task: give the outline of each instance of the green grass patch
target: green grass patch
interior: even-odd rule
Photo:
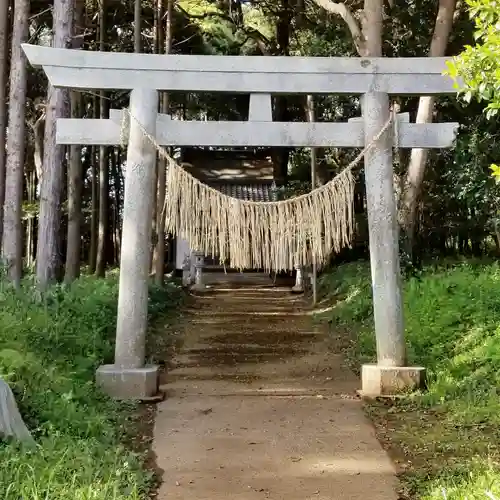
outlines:
[[[0,282],[0,375],[9,383],[15,394],[22,414],[39,445],[34,449],[26,449],[16,443],[0,442],[0,499],[5,500],[31,499],[36,500],[135,500],[145,498],[152,482],[152,474],[144,468],[144,455],[124,445],[135,430],[136,404],[115,402],[101,394],[94,386],[95,370],[99,365],[113,361],[118,286],[116,276],[105,280],[83,277],[69,287],[55,287],[42,300],[28,282],[18,294]],[[175,309],[182,299],[182,291],[171,283],[164,290],[152,289],[150,296],[150,315],[152,320]]]
[[[500,266],[475,262],[430,267],[404,282],[405,333],[410,364],[425,366],[428,370],[428,387],[425,392],[410,395],[401,400],[370,405],[368,409],[380,429],[382,439],[405,464],[402,476],[407,494],[414,498],[427,499],[471,500],[488,498],[486,491],[500,499]],[[375,360],[375,340],[373,331],[370,274],[367,263],[355,263],[342,266],[323,276],[320,286],[326,300],[336,301],[335,306],[324,316],[331,324],[332,331],[349,329],[354,337],[347,351],[349,362],[357,370],[362,363]]]

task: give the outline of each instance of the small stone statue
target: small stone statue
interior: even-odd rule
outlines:
[[[192,281],[191,268],[191,260],[190,255],[185,255],[182,268],[182,284],[185,288],[186,287],[190,285]]]
[[[296,280],[295,284],[292,288],[292,292],[295,293],[303,293],[304,291],[304,270],[302,266],[297,265],[296,267],[295,265],[296,273]]]
[[[14,395],[7,382],[0,378],[0,436],[2,437],[13,438],[31,445],[35,444],[34,440],[30,432],[26,426],[20,414]]]

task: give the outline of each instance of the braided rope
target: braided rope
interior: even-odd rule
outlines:
[[[146,131],[144,127],[131,112],[129,108],[125,108],[121,123],[120,140],[121,147],[125,147],[127,143],[127,131],[130,125],[130,119],[134,120],[145,136],[157,150],[161,158],[166,160],[170,167],[183,169],[187,176],[191,178],[193,183],[201,185],[206,189],[218,195],[233,199],[236,198],[224,194],[202,182],[191,174],[185,171],[179,163],[169,155],[166,149],[158,143],[154,137]],[[244,204],[284,204],[293,202],[304,198],[308,198],[312,196],[316,193],[328,189],[329,184],[334,183],[336,179],[357,166],[365,156],[367,152],[371,150],[381,137],[388,129],[395,119],[393,113],[389,118],[381,129],[367,146],[365,146],[362,150],[344,169],[328,182],[314,189],[307,193],[282,200],[274,201],[261,201],[241,200],[237,199],[238,202]]]
[[[311,260],[321,264],[345,245],[349,245],[354,228],[354,178],[351,172],[361,161],[393,123],[394,118],[392,114],[377,134],[345,168],[331,180],[307,193],[283,200],[266,202],[236,199],[205,184],[188,172],[178,163],[169,154],[132,114],[129,109],[125,109],[121,129],[121,142],[124,146],[131,120],[135,122],[145,137],[155,148],[168,165],[167,180],[167,191],[161,215],[165,222],[166,230],[188,240],[192,249],[208,255],[219,256],[221,261],[228,261],[232,267],[240,269],[249,268],[259,268],[276,271],[292,269],[297,265],[307,265]]]

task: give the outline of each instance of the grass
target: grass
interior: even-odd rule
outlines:
[[[136,404],[113,402],[96,389],[94,383],[95,370],[100,364],[112,361],[118,287],[116,276],[103,281],[84,276],[70,287],[57,287],[41,300],[27,282],[19,294],[0,284],[0,376],[8,381],[15,394],[22,414],[38,445],[33,450],[14,443],[0,442],[0,499],[5,500],[33,499],[38,500],[135,500],[145,498],[152,483],[152,475],[144,466],[145,456],[125,445],[134,429],[137,417]],[[181,292],[173,283],[163,290],[154,289],[150,295],[150,310],[151,320],[171,310],[180,302]]]
[[[379,430],[379,435],[399,463],[406,497],[430,500],[447,498],[451,500],[470,500],[500,497],[500,266],[475,262],[431,267],[406,280],[404,286],[405,332],[410,364],[425,366],[428,370],[428,386],[425,392],[410,395],[395,402],[377,402],[367,407]],[[367,263],[352,263],[324,275],[320,285],[323,296],[339,301],[327,317],[333,330],[343,331],[347,328],[356,335],[347,349],[348,358],[354,368],[375,358],[375,345],[372,321],[370,273]]]

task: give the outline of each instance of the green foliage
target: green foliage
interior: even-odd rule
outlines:
[[[124,438],[131,427],[135,405],[111,401],[96,389],[93,380],[97,365],[112,361],[118,287],[116,279],[100,280],[84,277],[69,287],[57,287],[41,300],[35,289],[26,282],[23,291],[17,294],[0,281],[0,376],[7,380],[15,393],[21,412],[38,444],[36,449],[26,449],[16,444],[0,443],[0,498],[7,500],[27,499],[76,500],[109,500],[145,498],[152,475],[143,469],[143,457],[123,445]],[[175,305],[182,295],[173,284],[163,291],[152,290],[150,312],[152,319]]]
[[[429,225],[433,225],[437,231],[468,235],[465,239],[483,239],[489,234],[494,235],[500,206],[500,187],[491,175],[491,165],[499,161],[500,132],[498,126],[498,118],[488,120],[481,112],[482,106],[474,103],[468,106],[469,113],[460,117],[462,127],[457,137],[455,149],[442,154],[437,162],[436,167],[427,178],[424,196],[425,202],[424,213]],[[432,241],[432,235],[423,235],[423,240]],[[448,203],[441,203],[444,198]],[[442,220],[441,224],[435,223]]]
[[[392,440],[399,443],[411,461],[420,465],[405,475],[407,485],[420,499],[484,499],[486,489],[500,495],[499,449],[500,400],[498,396],[500,352],[500,268],[499,264],[466,263],[454,264],[437,268],[428,268],[405,282],[405,301],[406,339],[410,364],[425,366],[428,370],[428,390],[420,394],[415,394],[395,403],[381,420],[387,422],[391,418]],[[355,330],[358,335],[347,354],[354,366],[375,359],[375,342],[372,323],[371,289],[368,266],[364,263],[354,263],[339,268],[323,277],[321,284],[323,292],[339,300],[328,319],[334,325],[343,325]]]
[[[500,166],[495,164],[492,164],[490,168],[492,171],[492,176],[495,178],[496,182],[500,182]]]
[[[467,0],[471,17],[475,24],[475,33],[476,45],[466,45],[464,52],[449,65],[449,74],[453,78],[461,77],[464,82],[463,97],[468,103],[474,97],[481,101],[487,101],[487,117],[495,116],[500,108],[500,60],[498,55],[500,51],[500,3],[496,0]]]

